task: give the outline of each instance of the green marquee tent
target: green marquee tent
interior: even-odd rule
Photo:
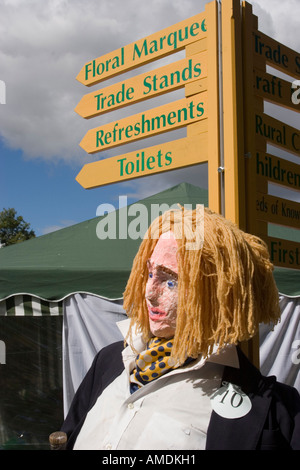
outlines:
[[[47,448],[48,434],[58,428],[63,418],[62,401],[66,411],[74,393],[97,351],[116,338],[116,322],[124,319],[125,313],[122,308],[122,297],[135,255],[141,242],[141,238],[133,239],[132,232],[143,235],[150,222],[158,213],[177,204],[195,206],[201,204],[208,205],[208,191],[185,182],[129,206],[58,231],[11,246],[0,249],[0,382],[0,449],[31,448]],[[299,328],[300,300],[300,271],[275,268],[275,276],[279,291],[286,296],[282,302],[283,320],[277,333],[263,332],[264,348],[263,355],[266,373],[284,374],[282,381],[297,385],[299,367],[291,362],[279,348],[286,348],[292,355]],[[110,238],[100,239],[99,235],[105,236],[107,230],[111,230]]]
[[[61,230],[15,245],[0,250],[0,300],[18,294],[27,294],[37,296],[47,300],[59,300],[74,292],[88,292],[108,298],[121,298],[131,269],[133,259],[141,242],[141,237],[135,240],[120,232],[120,221],[125,221],[130,230],[130,225],[142,221],[144,226],[149,225],[152,208],[171,206],[178,203],[182,205],[187,204],[207,204],[208,195],[206,190],[187,184],[181,184],[172,188],[133,204],[128,208],[118,209],[111,215],[112,228],[116,220],[116,230],[109,235],[117,238],[99,239],[96,232],[101,217],[97,217]],[[141,203],[146,209],[141,215],[139,212]],[[110,228],[103,226],[103,231]],[[137,231],[144,229],[137,227]]]
[[[123,233],[119,232],[120,227],[119,220],[124,221],[128,228],[141,219],[137,204],[133,204],[127,208],[117,209],[111,216],[112,227],[116,220],[116,228],[113,234],[116,238],[99,239],[97,235],[97,228],[102,217],[97,217],[61,230],[18,244],[0,249],[0,301],[12,296],[23,295],[33,296],[50,301],[58,301],[75,292],[88,292],[108,298],[121,298],[132,264],[133,259],[140,243],[142,238],[134,240]],[[143,221],[146,227],[150,221],[151,211],[154,207],[171,206],[176,203],[185,204],[191,204],[194,208],[197,203],[207,205],[208,201],[208,191],[189,184],[181,184],[139,201],[147,210],[148,219]],[[275,275],[279,292],[291,296],[300,295],[299,271],[276,268]],[[41,308],[45,310],[47,306],[42,304]],[[25,296],[25,302],[30,300]]]

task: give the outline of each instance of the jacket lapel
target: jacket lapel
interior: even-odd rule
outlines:
[[[252,450],[256,449],[266,420],[271,402],[271,390],[272,386],[275,381],[275,377],[263,377],[260,373],[250,362],[237,347],[239,356],[240,368],[225,367],[222,380],[239,386],[246,395],[250,398],[252,406],[251,410],[244,417],[232,419],[227,419],[220,416],[213,410],[208,430],[206,448],[208,450]]]

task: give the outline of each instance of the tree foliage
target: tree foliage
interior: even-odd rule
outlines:
[[[35,237],[35,232],[32,230],[30,230],[30,224],[25,221],[22,216],[17,216],[17,212],[14,208],[4,209],[0,213],[0,242],[2,246],[7,246],[27,240]]]

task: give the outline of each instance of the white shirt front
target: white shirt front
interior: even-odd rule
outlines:
[[[210,399],[221,384],[224,365],[238,366],[238,359],[235,347],[228,347],[219,354],[211,356],[208,360],[198,359],[186,366],[173,370],[142,387],[131,395],[130,391],[129,376],[134,363],[135,354],[128,346],[123,352],[123,358],[125,369],[103,392],[87,415],[86,419],[74,445],[74,450],[102,450],[106,449],[132,450],[136,449],[151,450],[179,449],[184,450],[200,450],[205,449],[207,430],[212,410]],[[138,336],[133,346],[140,352],[146,347]]]

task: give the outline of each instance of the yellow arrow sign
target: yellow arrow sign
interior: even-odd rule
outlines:
[[[300,190],[300,165],[278,157],[274,155],[263,152],[256,152],[256,161],[255,165],[256,169],[256,175],[278,184],[289,187],[291,189]]]
[[[207,92],[204,92],[186,99],[179,100],[132,116],[89,130],[81,141],[80,146],[88,153],[94,153],[99,152],[105,149],[131,142],[185,126],[191,123],[207,118]]]
[[[265,240],[268,246],[271,260],[274,264],[276,266],[298,269],[300,268],[300,243],[289,241],[291,240],[280,239],[271,237],[267,237]]]
[[[274,145],[289,151],[297,155],[300,155],[300,131],[268,115],[264,114],[256,113],[255,118],[255,131],[257,136],[263,138],[267,141]]]
[[[128,45],[102,56],[87,63],[83,66],[76,79],[85,85],[89,86],[111,77],[132,69],[136,67],[172,53],[183,49],[186,45],[206,37],[205,13],[201,13],[174,25]]]
[[[202,52],[191,57],[173,63],[152,71],[141,74],[129,79],[85,95],[78,104],[75,109],[78,114],[85,118],[91,118],[110,111],[171,91],[178,89],[198,79],[207,77],[207,52]]]
[[[296,78],[300,76],[300,53],[295,51],[271,38],[260,31],[254,31],[253,35],[254,37],[254,50],[255,54],[254,61],[254,65],[259,64],[259,59],[266,63],[266,62],[273,67],[278,69]]]
[[[293,99],[293,94],[294,90],[291,83],[281,78],[264,72],[259,70],[254,70],[254,83],[255,91],[256,95],[266,100],[279,105],[295,111],[300,112],[300,103],[297,104]]]
[[[180,139],[125,154],[86,164],[81,170],[76,178],[77,182],[86,189],[89,189],[117,182],[133,179],[139,177],[151,175],[192,165],[208,161],[207,140],[207,133],[203,133],[193,137]]]
[[[300,204],[296,202],[284,199],[266,194],[261,193],[257,193],[256,202],[256,212],[258,220],[262,220],[276,224],[289,226],[290,227],[300,228]],[[300,232],[299,235],[300,238]]]

